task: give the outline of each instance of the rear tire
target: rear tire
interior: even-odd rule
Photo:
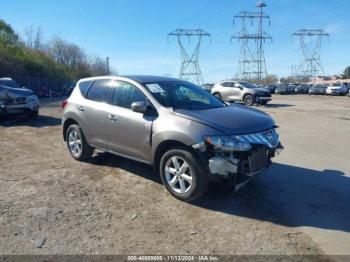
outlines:
[[[207,170],[200,161],[195,157],[191,151],[184,147],[177,147],[167,151],[162,157],[159,165],[159,169],[162,182],[171,195],[180,200],[186,202],[190,202],[202,196],[207,191],[209,180]]]
[[[251,95],[246,95],[243,100],[244,104],[248,106],[253,106],[254,102],[253,96]]]
[[[66,134],[66,140],[67,146],[71,156],[76,160],[79,161],[85,161],[89,159],[92,155],[94,149],[88,144],[82,131],[82,130],[79,125],[73,124],[68,127]]]

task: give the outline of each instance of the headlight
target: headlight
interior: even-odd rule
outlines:
[[[239,151],[248,151],[252,149],[252,148],[251,144],[232,138],[228,136],[207,136],[203,138],[206,144],[213,147],[213,150],[218,151],[226,152]]]
[[[39,98],[35,95],[31,95],[28,97],[28,101],[37,101],[38,99]]]

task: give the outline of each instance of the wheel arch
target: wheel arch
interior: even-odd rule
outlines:
[[[194,156],[199,158],[202,162],[202,158],[199,155],[197,151],[191,146],[187,145],[184,143],[177,140],[165,140],[160,143],[155,150],[155,152],[153,158],[153,165],[156,170],[159,171],[159,164],[161,159],[165,152],[172,148],[181,147],[185,148],[191,152]]]
[[[244,93],[243,100],[244,100],[246,96],[250,95],[251,96],[252,96],[254,100],[255,95],[252,93],[246,93],[245,95]]]
[[[78,125],[80,126],[78,122],[79,121],[74,120],[76,119],[70,118],[68,118],[64,121],[63,126],[62,133],[64,141],[66,141],[66,133],[68,129],[68,127],[74,124]]]

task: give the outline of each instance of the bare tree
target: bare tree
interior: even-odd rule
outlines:
[[[78,45],[71,43],[68,42],[60,38],[54,38],[51,42],[50,49],[50,53],[55,60],[59,63],[66,65],[70,68],[73,69],[77,69],[79,65],[86,62],[86,56],[84,52]]]
[[[108,75],[110,74],[108,61],[107,59],[105,60],[101,58],[97,57],[94,57],[90,62],[91,74],[95,76],[100,75]]]

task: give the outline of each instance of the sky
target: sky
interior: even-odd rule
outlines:
[[[205,82],[213,82],[233,77],[236,73],[239,57],[239,45],[237,41],[230,41],[230,37],[240,30],[239,23],[233,24],[233,16],[242,11],[256,11],[256,0],[58,0],[0,0],[1,7],[0,18],[11,24],[19,34],[23,34],[28,26],[40,27],[46,39],[58,36],[79,45],[89,54],[93,56],[110,57],[111,67],[120,74],[142,74],[165,75],[178,77],[181,60],[180,52],[175,38],[168,38],[167,34],[177,28],[193,29],[200,28],[210,33],[212,39],[202,39],[199,61]],[[268,73],[282,77],[290,74],[292,65],[299,64],[300,52],[297,39],[292,40],[291,34],[301,28],[310,29],[321,28],[326,30],[331,36],[323,42],[321,57],[326,75],[339,74],[350,64],[350,0],[266,0],[267,7],[265,11],[271,18],[271,25],[265,24],[265,31],[273,37],[273,43],[265,42],[265,54]],[[195,41],[186,41],[186,47],[191,50]]]

